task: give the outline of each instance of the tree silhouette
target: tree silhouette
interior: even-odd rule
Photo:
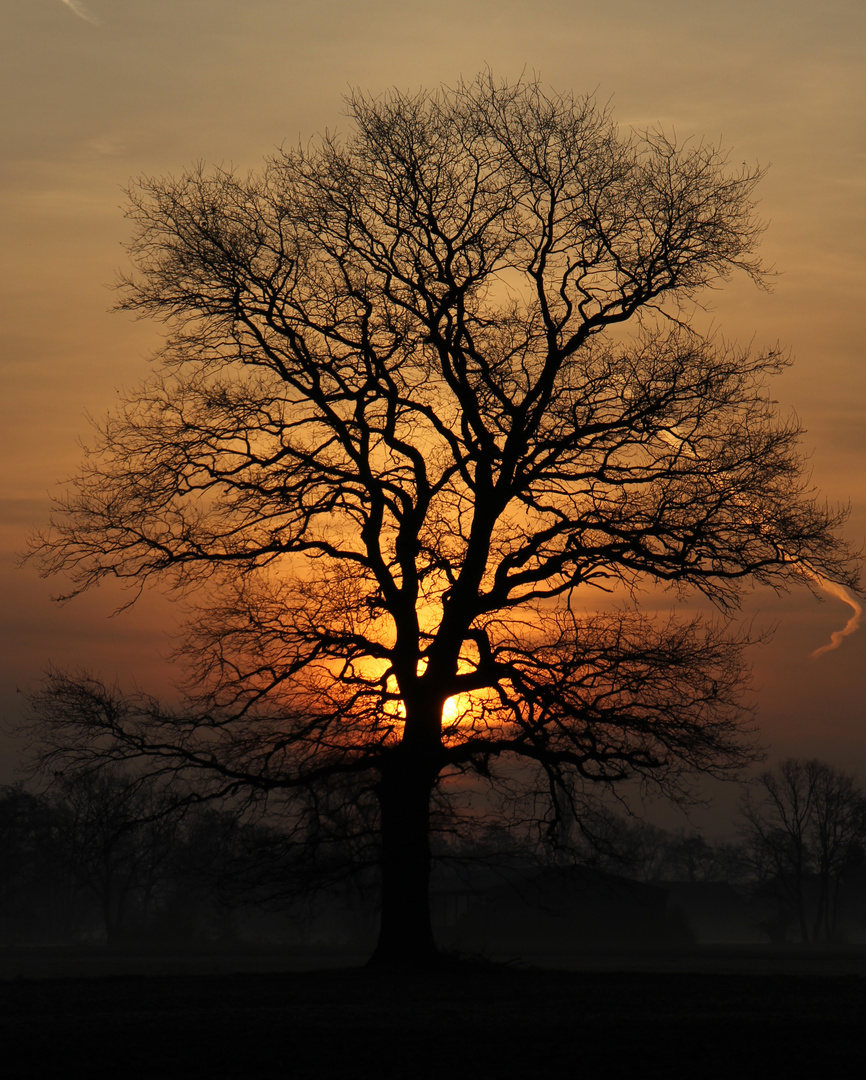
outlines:
[[[624,137],[591,99],[548,94],[534,81],[500,84],[488,73],[453,90],[348,98],[350,132],[276,154],[256,176],[197,169],[178,178],[141,180],[130,195],[135,273],[122,283],[121,309],[167,322],[170,330],[157,372],[107,420],[36,551],[45,572],[70,574],[73,594],[112,576],[138,590],[153,580],[184,596],[192,609],[179,655],[189,670],[189,707],[172,715],[146,699],[122,699],[97,683],[56,674],[37,701],[41,716],[66,717],[47,741],[50,756],[148,759],[152,769],[211,776],[215,792],[254,791],[283,803],[295,836],[321,837],[359,815],[375,829],[383,894],[378,959],[419,961],[434,954],[428,899],[431,793],[445,802],[476,778],[554,833],[578,821],[589,791],[637,777],[680,797],[689,771],[729,773],[751,758],[742,690],[745,639],[718,620],[652,617],[639,609],[639,589],[661,585],[704,595],[722,614],[736,610],[746,584],[856,580],[836,527],[844,518],[816,502],[802,479],[797,424],[777,415],[765,381],[787,361],[777,350],[755,353],[701,336],[687,326],[688,303],[737,269],[761,282],[752,198],[758,171],[729,169],[721,152],[705,143],[677,144],[659,132]]]
[[[853,775],[819,760],[790,758],[760,775],[757,796],[748,795],[742,806],[743,830],[758,882],[772,888],[786,916],[794,917],[803,943],[837,940],[840,898],[847,873],[863,863],[866,840],[866,795]]]
[[[84,771],[58,777],[53,787],[51,807],[53,811],[52,852],[57,865],[68,867],[76,883],[97,900],[108,943],[115,944],[129,931],[130,916],[145,922],[162,874],[175,846],[181,808],[145,778],[136,778],[114,769],[102,768],[88,773]]]
[[[5,947],[28,939],[35,925],[45,920],[46,910],[56,905],[58,898],[63,902],[69,900],[62,873],[51,859],[53,821],[50,808],[37,796],[17,786],[0,786],[0,940]]]

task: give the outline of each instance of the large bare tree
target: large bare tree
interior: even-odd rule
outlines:
[[[348,99],[349,132],[276,154],[256,176],[197,169],[179,178],[141,180],[130,195],[135,272],[122,284],[122,309],[165,321],[170,331],[156,371],[107,421],[36,552],[46,572],[70,574],[74,593],[114,576],[137,590],[155,580],[194,605],[181,654],[190,671],[190,708],[173,715],[58,675],[41,699],[42,711],[65,716],[63,753],[151,760],[151,767],[208,773],[222,791],[250,788],[288,800],[311,831],[356,805],[375,821],[381,841],[382,921],[377,957],[417,960],[434,954],[427,898],[431,793],[464,790],[473,775],[499,793],[523,792],[526,812],[555,831],[579,816],[586,790],[640,777],[676,797],[690,772],[730,773],[750,758],[742,691],[744,638],[728,633],[722,620],[656,618],[639,610],[641,589],[666,585],[710,599],[722,615],[736,610],[746,585],[826,578],[852,587],[856,576],[836,529],[844,518],[816,502],[803,479],[796,421],[779,417],[765,382],[786,360],[778,351],[754,352],[701,336],[688,326],[689,304],[735,270],[761,281],[753,197],[758,171],[729,167],[722,153],[702,141],[678,145],[663,134],[623,135],[591,99],[546,93],[535,81],[500,84],[488,73],[455,89]]]

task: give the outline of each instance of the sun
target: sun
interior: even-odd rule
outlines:
[[[442,730],[454,732],[456,728],[465,729],[474,728],[478,723],[484,705],[485,695],[477,691],[460,693],[446,699],[442,712]]]
[[[465,713],[466,709],[465,704],[461,704],[460,697],[465,695],[458,695],[447,698],[444,704],[442,714],[442,720],[444,725],[449,727],[458,724],[461,716]]]

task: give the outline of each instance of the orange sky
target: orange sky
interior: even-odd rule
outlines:
[[[131,176],[179,171],[195,160],[253,168],[275,145],[341,126],[341,95],[349,86],[414,88],[471,76],[486,65],[511,80],[526,70],[555,88],[596,91],[622,127],[655,125],[724,142],[733,160],[772,166],[760,190],[762,215],[770,221],[762,255],[782,273],[769,296],[740,281],[712,297],[711,320],[731,338],[791,345],[798,362],[776,385],[778,399],[796,410],[807,429],[815,483],[831,501],[853,502],[847,534],[857,546],[866,535],[865,417],[866,401],[861,323],[866,285],[866,11],[863,0],[727,0],[609,0],[603,5],[582,0],[440,0],[435,4],[381,0],[246,0],[5,0],[0,11],[0,98],[2,102],[0,296],[2,379],[2,630],[0,709],[13,717],[21,698],[14,693],[48,663],[87,665],[108,675],[159,686],[168,680],[159,652],[166,648],[172,613],[158,598],[110,622],[111,598],[106,589],[59,610],[47,601],[51,586],[13,564],[27,530],[43,521],[52,484],[75,469],[87,412],[102,415],[120,387],[138,381],[159,338],[158,328],[109,313],[109,284],[123,261],[122,189]],[[804,591],[782,600],[760,594],[748,612],[780,626],[773,644],[756,657],[760,726],[773,754],[814,754],[866,774],[863,683],[866,666],[866,628],[818,658],[809,658],[851,614],[837,599],[820,605]],[[12,778],[9,753],[0,762],[0,782]]]

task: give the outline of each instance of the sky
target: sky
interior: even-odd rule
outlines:
[[[109,679],[161,690],[173,677],[166,660],[174,616],[168,601],[155,595],[111,619],[118,597],[107,587],[60,608],[49,599],[60,586],[17,564],[29,530],[44,524],[55,483],[75,472],[90,416],[102,417],[122,388],[139,382],[160,339],[160,327],[111,312],[111,284],[125,265],[123,191],[135,177],[176,173],[195,162],[254,169],[275,147],[346,127],[341,97],[353,86],[373,92],[452,83],[490,66],[497,78],[534,74],[553,89],[596,93],[624,130],[660,125],[680,137],[703,137],[728,149],[732,160],[769,168],[759,190],[761,216],[768,222],[761,255],[778,273],[771,294],[737,279],[710,297],[706,322],[738,342],[791,347],[796,365],[774,384],[775,397],[802,420],[813,483],[831,503],[852,504],[845,535],[856,548],[866,539],[866,383],[861,324],[866,278],[866,7],[861,0],[727,0],[608,0],[603,4],[574,0],[439,0],[436,4],[382,0],[148,0],[5,0],[0,11],[0,420],[0,597],[0,717],[14,723],[26,689],[48,664],[94,670]],[[866,777],[866,626],[815,657],[853,613],[838,597],[818,602],[804,589],[783,597],[759,591],[748,598],[743,617],[777,628],[772,643],[754,654],[756,719],[771,762],[787,755],[817,756]],[[7,737],[0,743],[0,783],[13,779],[19,746]]]

